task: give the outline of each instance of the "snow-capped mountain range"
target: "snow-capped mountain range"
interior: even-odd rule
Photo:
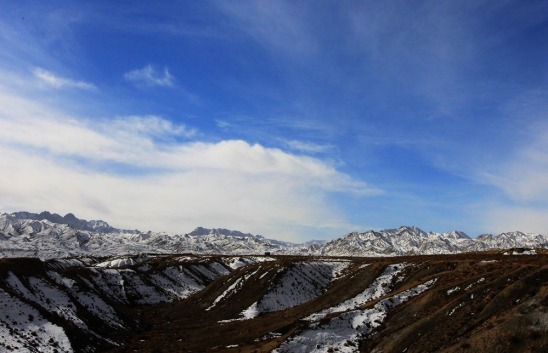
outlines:
[[[0,257],[21,257],[25,256],[45,258],[54,258],[78,255],[96,255],[105,256],[123,254],[154,253],[236,254],[261,254],[266,252],[287,253],[307,252],[311,244],[298,244],[268,239],[262,236],[223,229],[208,229],[199,227],[187,234],[170,234],[162,232],[141,232],[137,230],[127,230],[114,228],[104,221],[89,221],[77,219],[74,215],[68,213],[65,217],[47,212],[38,214],[23,212],[0,213]]]
[[[171,234],[159,232],[117,229],[106,222],[98,220],[87,221],[79,219],[71,213],[64,216],[45,212],[39,214],[26,212],[0,213],[0,257],[13,257],[28,256],[44,258],[53,258],[80,255],[98,255],[102,256],[123,254],[154,253],[233,254],[237,255],[270,253],[275,254],[296,254],[346,256],[388,256],[430,254],[446,254],[496,249],[519,248],[548,248],[548,236],[541,234],[510,232],[497,235],[481,235],[474,239],[461,232],[455,231],[444,233],[425,232],[416,227],[403,226],[399,228],[377,231],[372,230],[362,233],[354,232],[329,242],[315,241],[299,244],[268,239],[260,235],[254,235],[226,229],[210,229],[199,227],[187,234]]]
[[[426,232],[416,227],[403,226],[397,229],[390,229],[378,231],[371,230],[363,233],[353,232],[341,238],[326,243],[321,249],[321,253],[327,255],[350,256],[388,256],[411,255],[450,254],[466,252],[483,251],[491,249],[526,248],[548,248],[548,235],[517,232],[508,232],[497,235],[485,234],[472,239],[463,232],[455,231],[444,233]]]

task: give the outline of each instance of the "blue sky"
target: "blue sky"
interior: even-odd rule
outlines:
[[[432,231],[462,230],[472,235],[513,230],[548,233],[548,3],[544,1],[178,1],[148,3],[51,1],[46,3],[0,1],[0,198],[0,210],[72,212],[83,218],[103,218],[116,226],[185,233],[197,226],[231,228],[287,240],[330,239],[350,232],[413,225]]]

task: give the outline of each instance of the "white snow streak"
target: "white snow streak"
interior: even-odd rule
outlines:
[[[363,310],[354,310],[346,312],[330,320],[328,323],[321,325],[317,322],[312,324],[310,328],[287,340],[277,349],[272,352],[281,353],[307,353],[311,352],[316,353],[322,352],[335,351],[344,353],[357,352],[359,339],[380,325],[385,318],[390,310],[406,301],[410,298],[423,292],[432,286],[437,281],[434,279],[381,301],[372,308]]]

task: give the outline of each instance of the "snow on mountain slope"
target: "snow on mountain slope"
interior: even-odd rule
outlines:
[[[548,236],[540,234],[528,234],[520,232],[503,233],[499,235],[482,235],[473,240],[464,233],[455,231],[446,233],[427,233],[416,227],[403,226],[398,229],[393,229],[377,231],[370,231],[363,233],[354,232],[326,244],[321,249],[321,254],[335,256],[387,256],[441,254],[451,254],[474,251],[483,251],[491,249],[500,249],[516,247],[548,247]]]
[[[253,318],[261,314],[281,310],[299,305],[309,301],[323,294],[332,281],[339,277],[342,271],[351,264],[349,261],[331,261],[329,262],[300,262],[293,264],[284,270],[275,280],[270,288],[262,298],[240,314],[243,318],[248,319]]]
[[[36,352],[36,347],[39,347],[41,352],[53,353],[61,351],[69,353],[73,352],[72,346],[64,330],[60,326],[56,325],[44,318],[40,312],[25,302],[9,294],[0,288],[0,350],[4,352],[12,351],[15,352],[27,353]]]
[[[0,257],[22,257],[20,256],[47,258],[67,257],[81,255],[110,255],[152,253],[190,253],[213,254],[262,254],[266,252],[280,253],[294,253],[307,252],[309,245],[301,245],[269,239],[259,236],[223,229],[212,229],[198,228],[189,234],[175,235],[164,233],[128,231],[120,230],[109,226],[105,221],[80,221],[70,214],[64,217],[45,212],[38,215],[24,212],[9,214],[0,214]],[[50,219],[56,220],[63,223],[54,223]],[[46,218],[38,219],[46,213]],[[99,227],[96,231],[93,227]]]
[[[69,213],[64,216],[61,216],[57,214],[45,211],[39,214],[27,212],[13,212],[11,215],[20,220],[34,220],[39,221],[46,220],[52,223],[63,224],[69,225],[72,229],[79,230],[85,230],[103,233],[138,233],[138,230],[123,230],[112,227],[107,222],[100,220],[93,220],[89,221],[78,219],[73,213]]]
[[[42,261],[30,258],[0,259],[0,352],[147,352],[182,352],[238,352],[269,351],[288,352],[349,352],[368,351],[422,352],[441,351],[452,346],[448,352],[462,351],[463,343],[469,344],[476,352],[485,353],[513,345],[517,352],[540,351],[548,342],[544,334],[547,328],[546,289],[548,271],[545,252],[527,256],[504,256],[503,252],[458,255],[410,257],[401,264],[397,258],[372,259],[360,258],[349,259],[287,256],[282,257],[186,255],[166,255],[118,256],[106,258],[86,257]],[[257,311],[246,318],[238,316],[249,307]]]
[[[233,296],[238,293],[238,291],[245,283],[248,279],[252,277],[257,273],[259,269],[255,270],[254,272],[248,273],[241,277],[239,277],[231,284],[230,284],[228,288],[217,297],[209,307],[204,310],[209,311],[214,307],[222,300],[228,297]]]
[[[383,273],[372,282],[365,290],[354,297],[347,300],[339,304],[310,315],[304,319],[311,321],[318,321],[329,314],[342,312],[358,308],[359,307],[372,300],[378,299],[392,289],[392,284],[399,274],[404,270],[407,265],[405,264],[394,264],[386,267]]]
[[[394,295],[379,302],[371,309],[355,310],[349,311],[332,318],[326,323],[318,322],[310,326],[310,328],[284,342],[279,348],[273,351],[279,353],[287,352],[292,353],[326,352],[333,351],[352,353],[357,351],[358,342],[362,336],[370,332],[381,324],[391,310],[428,289],[435,284],[436,280],[433,279],[408,290]]]
[[[269,239],[259,235],[255,235],[224,229],[209,229],[199,227],[187,234],[174,234],[120,230],[112,227],[103,221],[90,221],[80,220],[71,214],[61,216],[45,212],[38,214],[23,212],[17,212],[12,214],[0,213],[0,257],[39,257],[44,259],[85,255],[112,256],[126,254],[154,253],[159,254],[177,253],[246,255],[270,253],[279,254],[346,256],[388,256],[430,254],[451,254],[464,252],[521,247],[532,248],[539,247],[548,249],[548,236],[540,234],[531,234],[519,232],[510,232],[497,235],[482,235],[473,240],[464,233],[456,231],[445,233],[427,233],[416,227],[405,226],[395,229],[376,231],[371,230],[363,233],[355,232],[329,242],[313,241],[302,244],[297,244]]]
[[[113,347],[136,324],[115,309],[121,305],[150,305],[182,299],[204,288],[214,280],[233,271],[222,258],[166,256],[153,257],[122,257],[101,261],[91,258],[50,260],[45,262],[37,259],[0,259],[0,351],[34,352],[38,351],[65,352],[77,351],[92,352],[99,348]],[[66,336],[72,337],[70,343]]]

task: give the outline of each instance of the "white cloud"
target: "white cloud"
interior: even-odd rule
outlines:
[[[511,206],[495,206],[488,209],[484,218],[484,220],[488,225],[489,231],[498,233],[510,231],[519,231],[546,234],[548,229],[548,208],[529,207]]]
[[[47,85],[58,89],[65,88],[75,88],[89,90],[95,90],[96,86],[92,84],[87,82],[74,80],[58,76],[51,72],[41,68],[34,68],[33,71],[34,76]]]
[[[548,123],[542,121],[529,124],[528,133],[521,135],[520,147],[505,157],[499,163],[480,175],[482,181],[496,187],[506,195],[508,199],[505,203],[498,202],[488,206],[485,216],[486,229],[493,229],[499,231],[518,230],[543,233],[548,233]],[[537,106],[536,113],[547,112],[546,106]]]
[[[296,155],[239,140],[212,142],[189,141],[196,131],[156,116],[117,117],[111,120],[91,121],[66,115],[63,111],[20,96],[0,88],[0,177],[0,205],[3,211],[16,210],[73,212],[86,218],[103,218],[117,226],[178,232],[188,231],[199,225],[232,228],[287,239],[339,235],[340,229],[346,225],[345,219],[329,201],[330,192],[365,194],[377,192],[366,184],[338,171],[332,166],[318,159]]]
[[[328,144],[318,144],[310,142],[306,142],[294,140],[285,141],[286,145],[292,149],[302,152],[309,153],[319,153],[326,152],[333,149],[335,146]]]
[[[496,164],[486,167],[481,176],[484,181],[501,189],[512,199],[518,202],[546,202],[548,197],[548,122],[545,118],[548,116],[547,91],[539,92],[526,92],[523,96],[515,99],[510,105],[508,115],[513,123],[508,128],[507,136],[513,136],[504,144],[512,146],[511,150],[501,155]]]
[[[160,138],[173,137],[184,137],[189,138],[196,135],[197,131],[182,125],[176,125],[170,121],[158,116],[148,115],[150,116],[134,116],[118,117],[111,122],[107,128],[110,130],[123,131],[130,135],[143,135]]]
[[[198,225],[233,228],[287,238],[295,238],[300,235],[290,232],[294,227],[311,228],[329,227],[344,222],[325,203],[321,196],[303,191],[301,181],[277,176],[255,176],[243,173],[218,170],[206,171],[199,169],[176,173],[169,173],[137,177],[107,174],[66,164],[61,161],[0,146],[0,167],[11,172],[0,175],[0,195],[3,203],[13,209],[50,210],[61,212],[74,212],[90,218],[106,218],[114,225],[180,232],[188,231]]]
[[[148,86],[152,86],[169,87],[173,86],[174,78],[170,73],[168,69],[164,68],[162,72],[157,72],[155,68],[150,65],[148,65],[142,68],[131,71],[124,74],[124,79],[125,79],[136,84],[143,84]]]

